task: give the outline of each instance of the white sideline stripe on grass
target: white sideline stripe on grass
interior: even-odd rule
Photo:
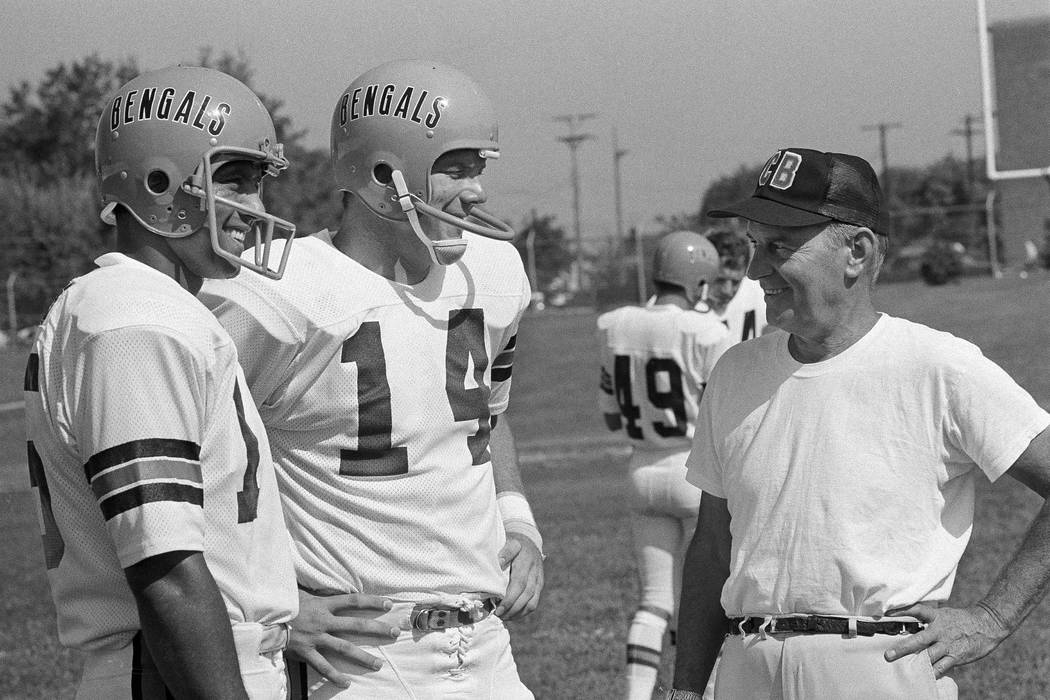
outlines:
[[[0,404],[0,413],[1,413],[23,409],[25,404],[24,399],[19,401],[11,402]]]
[[[548,459],[559,457],[566,457],[583,453],[593,453],[597,452],[614,456],[626,456],[631,452],[631,446],[622,438],[614,435],[604,436],[586,436],[538,441],[518,442],[518,461],[522,464],[534,464],[541,463]]]

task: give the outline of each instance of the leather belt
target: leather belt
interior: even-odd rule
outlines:
[[[475,624],[489,616],[497,607],[498,599],[490,597],[480,601],[481,605],[472,610],[465,610],[458,607],[441,605],[415,605],[411,612],[411,624],[414,629],[422,631],[433,631]]]
[[[893,635],[914,634],[925,628],[925,624],[917,621],[890,620],[874,621],[858,620],[854,618],[814,615],[803,616],[745,617],[729,618],[729,633],[733,635],[759,633],[768,618],[768,624],[764,627],[767,633],[787,632],[817,634],[835,634],[869,636],[877,634]]]

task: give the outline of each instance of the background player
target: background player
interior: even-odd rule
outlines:
[[[721,261],[720,273],[710,285],[706,297],[696,308],[703,310],[711,310],[729,329],[734,342],[744,341],[761,335],[769,325],[766,318],[764,293],[758,282],[746,277],[746,268],[751,254],[745,234],[731,227],[718,227],[707,230],[704,234],[717,250]]]
[[[98,124],[95,165],[105,206],[103,218],[117,225],[116,250],[96,259],[98,268],[69,284],[41,324],[26,372],[26,414],[31,481],[41,497],[45,557],[62,644],[86,652],[78,698],[244,697],[281,699],[286,687],[282,650],[296,605],[295,579],[266,435],[242,376],[232,340],[194,295],[205,277],[233,277],[242,265],[276,278],[287,258],[271,267],[266,246],[278,228],[294,235],[294,226],[264,213],[259,191],[262,179],[287,167],[269,115],[249,88],[219,71],[192,67],[174,67],[140,75],[118,90]],[[247,239],[258,243],[254,262],[239,261]]]
[[[500,615],[511,619],[535,610],[543,582],[541,540],[521,488],[512,437],[502,413],[507,406],[517,325],[531,295],[519,254],[506,242],[514,233],[477,206],[486,199],[479,178],[487,162],[499,156],[495,114],[490,102],[470,79],[449,67],[422,61],[396,61],[373,68],[354,80],[339,97],[332,119],[332,160],[337,186],[344,192],[342,221],[336,233],[323,232],[297,243],[297,254],[280,284],[245,276],[205,287],[205,299],[234,337],[273,444],[287,520],[296,544],[298,583],[314,596],[365,592],[395,599],[393,610],[377,617],[395,627],[395,636],[383,642],[355,637],[348,639],[382,661],[368,669],[333,655],[322,679],[312,671],[293,681],[294,691],[312,696],[339,697],[532,697],[520,682]],[[304,608],[317,605],[317,598],[302,597]]]
[[[627,699],[649,700],[655,687],[665,630],[673,618],[680,588],[682,556],[696,526],[701,492],[685,480],[685,467],[701,395],[713,365],[733,340],[727,327],[716,316],[692,310],[710,283],[719,276],[720,262],[716,248],[704,237],[688,230],[666,234],[658,243],[654,264],[655,299],[644,308],[628,306],[603,314],[598,319],[601,372],[600,409],[610,430],[624,430],[635,446],[629,465],[632,533],[641,585],[641,601],[629,629],[627,643]]]

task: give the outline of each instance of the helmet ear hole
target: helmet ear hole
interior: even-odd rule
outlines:
[[[372,175],[376,182],[382,185],[390,185],[392,182],[392,174],[393,170],[389,164],[385,163],[378,163],[373,168]]]
[[[170,184],[170,180],[167,174],[160,170],[153,170],[147,175],[146,182],[147,189],[153,194],[162,194],[168,191]]]

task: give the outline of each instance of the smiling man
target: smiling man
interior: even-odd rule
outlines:
[[[777,151],[762,170],[753,197],[709,215],[744,217],[754,250],[747,274],[764,289],[768,321],[781,329],[730,349],[715,368],[702,399],[687,478],[704,491],[697,530],[686,558],[673,698],[691,698],[703,690],[723,638],[726,642],[715,684],[715,698],[954,698],[957,690],[947,670],[987,655],[1018,626],[1043,595],[1050,580],[1050,506],[1044,504],[1021,547],[984,598],[968,608],[946,607],[957,568],[971,532],[975,481],[982,472],[992,481],[1008,473],[1046,498],[1050,493],[1050,416],[1001,369],[965,340],[876,311],[871,296],[888,243],[880,231],[882,195],[871,165],[855,156],[794,148]]]
[[[40,325],[25,375],[27,437],[31,482],[40,496],[45,560],[62,644],[84,652],[83,674],[76,694],[80,700],[183,697],[283,699],[287,684],[282,651],[298,604],[292,558],[265,431],[248,391],[231,338],[194,296],[205,278],[228,278],[249,267],[253,276],[280,278],[288,253],[271,262],[268,252],[276,233],[294,237],[294,226],[266,213],[259,194],[264,176],[275,176],[287,166],[269,114],[249,88],[217,70],[179,66],[142,74],[119,89],[98,124],[95,149],[104,220],[116,226],[116,249],[96,259],[97,268],[69,283]],[[153,112],[157,91],[186,105],[176,110],[166,102]],[[242,261],[246,244],[255,252]]]
[[[302,239],[284,280],[275,282],[247,277],[206,285],[204,298],[233,336],[273,445],[286,516],[294,540],[303,614],[294,626],[291,650],[321,672],[294,665],[293,697],[411,697],[532,698],[519,679],[504,622],[534,611],[543,585],[542,542],[523,492],[505,411],[508,403],[517,326],[531,295],[520,257],[508,241],[514,232],[480,208],[486,197],[480,178],[487,164],[499,157],[497,122],[492,104],[468,77],[449,67],[424,61],[396,61],[375,67],[353,80],[336,101],[331,128],[331,155],[336,185],[344,193],[340,229]],[[386,637],[333,637],[360,619],[385,623]],[[340,602],[359,594],[389,599],[390,610],[350,611]]]

